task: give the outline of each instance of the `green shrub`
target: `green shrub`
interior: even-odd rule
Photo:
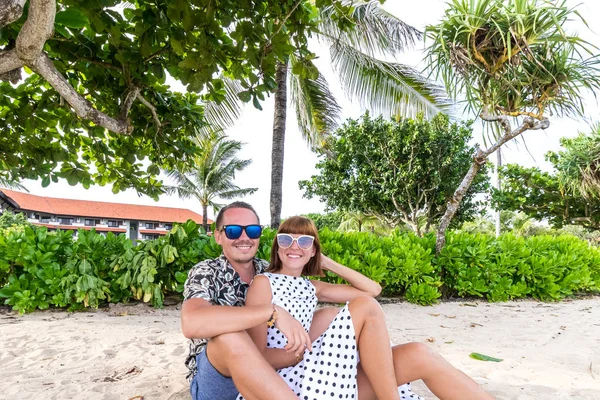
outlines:
[[[472,296],[485,297],[490,301],[504,301],[529,295],[542,301],[558,300],[575,293],[600,292],[600,252],[597,248],[589,246],[587,242],[570,235],[517,237],[511,234],[502,235],[497,239],[489,235],[462,233],[450,233],[448,237],[448,241],[437,260],[438,266],[445,270],[445,285],[459,296]]]
[[[490,235],[461,232],[449,233],[447,244],[438,258],[434,255],[435,237],[431,235],[421,237],[398,231],[384,237],[365,232],[340,233],[325,228],[320,232],[322,251],[334,260],[358,271],[381,284],[385,296],[404,296],[410,302],[427,305],[440,299],[442,283],[452,295],[481,297],[491,301],[503,301],[530,296],[544,301],[557,300],[579,293],[600,293],[600,250],[571,235],[519,237],[506,233],[497,239]],[[155,240],[142,242],[135,247],[124,235],[101,235],[93,231],[79,230],[77,240],[73,239],[72,231],[49,232],[45,227],[22,225],[0,230],[0,299],[21,313],[51,307],[67,307],[71,310],[97,306],[110,302],[125,302],[135,299],[151,303],[156,307],[161,307],[166,293],[182,293],[189,269],[201,260],[218,257],[222,249],[211,237],[201,233],[196,223],[189,221],[183,224],[176,224],[168,234]],[[259,245],[258,257],[269,260],[275,230],[265,229]],[[343,283],[342,279],[328,272],[318,279],[333,283]]]

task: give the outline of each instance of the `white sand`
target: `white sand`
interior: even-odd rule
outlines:
[[[164,310],[154,310],[142,304],[116,306],[95,312],[75,313],[48,311],[21,316],[0,309],[0,399],[120,399],[166,399],[186,389],[184,358],[189,348],[180,331],[178,307],[172,306]],[[557,303],[541,303],[528,301],[494,304],[479,302],[449,302],[430,307],[422,307],[406,303],[384,305],[392,340],[396,343],[411,341],[425,342],[472,377],[499,399],[544,399],[600,399],[600,297]],[[504,359],[501,363],[483,362],[468,358],[472,351]],[[416,382],[413,390],[429,399],[435,399],[420,382]]]

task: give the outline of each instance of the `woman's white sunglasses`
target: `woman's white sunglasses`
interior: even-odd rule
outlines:
[[[296,241],[299,248],[305,250],[310,249],[313,245],[314,241],[314,237],[310,235],[303,235],[295,238],[289,234],[277,234],[277,242],[280,247],[286,249],[292,246],[294,241]]]

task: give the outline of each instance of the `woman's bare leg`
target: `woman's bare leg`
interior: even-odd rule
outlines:
[[[354,327],[362,368],[376,395],[378,400],[400,399],[397,388],[392,352],[389,344],[390,342],[383,311],[377,301],[370,297],[359,297],[349,302],[349,309]]]
[[[397,384],[399,385],[416,380],[421,379],[434,394],[442,400],[493,400],[492,396],[487,393],[474,381],[468,376],[454,367],[441,356],[422,343],[410,343],[392,347],[394,367]],[[358,400],[374,400],[378,398],[369,379],[359,364],[358,377]]]
[[[331,306],[330,307],[326,307],[316,310],[314,314],[309,333],[310,339],[312,343],[325,332],[335,317],[336,317],[340,310],[340,308]]]

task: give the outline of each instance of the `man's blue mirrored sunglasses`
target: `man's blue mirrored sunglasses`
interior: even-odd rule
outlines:
[[[262,225],[248,225],[244,226],[238,225],[223,225],[220,230],[225,232],[225,236],[229,239],[233,240],[241,237],[243,231],[245,230],[247,236],[251,239],[256,239],[260,238],[262,231]]]

